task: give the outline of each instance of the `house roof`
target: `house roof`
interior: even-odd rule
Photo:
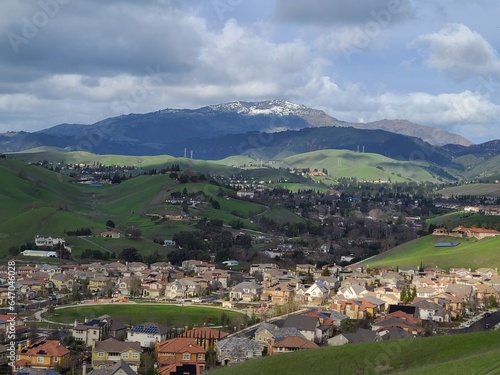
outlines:
[[[133,370],[131,368],[126,362],[121,359],[113,365],[111,369],[107,370],[101,369],[97,369],[92,371],[87,375],[114,375],[120,370],[126,374],[129,375],[137,375],[137,373]]]
[[[57,340],[41,340],[21,349],[20,354],[36,356],[52,356],[63,357],[71,352],[65,347]]]
[[[371,330],[359,328],[357,332],[353,333],[347,333],[342,335],[351,343],[372,342],[376,341],[376,340],[379,335],[375,332]]]
[[[301,349],[312,349],[320,347],[318,345],[303,337],[297,336],[288,336],[273,345],[273,346],[278,348]]]
[[[314,331],[318,325],[318,317],[314,317],[303,315],[292,315],[288,316],[284,323],[284,327],[294,327],[301,331]]]
[[[278,330],[279,328],[279,327],[273,324],[265,322],[262,322],[256,330],[255,333],[256,334],[260,333],[262,331],[266,330],[270,332],[274,332]]]
[[[273,331],[273,335],[275,342],[278,342],[288,337],[298,337],[305,338],[305,337],[297,328],[293,327],[285,327],[278,330],[274,332]]]
[[[166,335],[168,332],[168,328],[159,324],[155,322],[148,322],[141,324],[131,328],[130,332],[135,333],[144,333],[154,335]]]
[[[416,314],[416,311],[417,307],[409,305],[394,305],[390,304],[388,310],[388,314],[390,314],[397,311],[401,311],[407,314],[414,315]]]
[[[245,357],[244,351],[257,351],[262,352],[261,346],[253,340],[248,338],[242,337],[232,337],[222,340],[218,341],[215,345],[222,351],[226,352],[229,356],[234,357]]]
[[[95,352],[101,351],[106,352],[124,352],[130,350],[141,352],[140,342],[136,341],[119,341],[111,337],[105,340],[101,341],[96,341],[93,350]]]
[[[196,339],[192,337],[178,337],[173,339],[167,340],[157,344],[156,349],[157,353],[185,353],[198,354],[205,353],[205,349],[196,343]]]

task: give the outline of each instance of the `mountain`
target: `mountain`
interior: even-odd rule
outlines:
[[[123,115],[106,119],[90,125],[74,124],[62,124],[33,133],[20,132],[0,134],[0,152],[13,152],[43,146],[47,146],[102,153],[129,154],[133,155],[171,153],[164,149],[166,145],[180,144],[189,139],[221,137],[230,134],[239,134],[255,131],[271,133],[288,130],[296,130],[312,127],[349,127],[361,129],[384,129],[404,135],[417,136],[432,144],[442,144],[443,139],[467,146],[470,142],[456,135],[405,121],[393,121],[385,120],[374,123],[363,124],[340,121],[319,110],[281,100],[269,100],[258,102],[234,102],[203,107],[198,109],[166,109],[150,113]]]

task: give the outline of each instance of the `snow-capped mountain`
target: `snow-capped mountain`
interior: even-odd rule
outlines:
[[[395,120],[382,120],[375,123],[351,123],[338,120],[323,111],[282,100],[266,100],[268,101],[250,102],[238,101],[222,104],[208,106],[196,109],[166,109],[144,114],[131,114],[108,118],[91,125],[73,124],[62,124],[34,133],[0,134],[0,152],[19,151],[40,146],[52,146],[75,150],[84,150],[97,153],[136,154],[157,154],[178,152],[186,147],[188,139],[211,139],[232,134],[244,134],[250,132],[263,132],[272,133],[309,128],[328,127],[350,127],[360,129],[380,129],[407,136],[418,137],[434,145],[439,145],[451,143],[467,146],[471,143],[458,135],[405,121]]]

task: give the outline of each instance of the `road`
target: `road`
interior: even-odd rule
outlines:
[[[470,326],[458,329],[454,329],[448,330],[448,333],[454,334],[461,333],[465,333],[478,332],[487,331],[493,328],[495,325],[500,324],[500,311],[490,312],[489,316],[482,315],[482,317],[474,322]]]

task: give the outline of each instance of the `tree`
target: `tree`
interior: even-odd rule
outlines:
[[[115,228],[115,224],[112,220],[108,220],[106,223],[106,227],[111,228]]]
[[[213,208],[219,210],[221,208],[220,203],[216,200],[212,200],[211,204]]]
[[[129,286],[129,294],[132,296],[140,296],[141,294],[141,281],[138,279],[132,279]]]
[[[126,261],[127,262],[141,262],[142,260],[142,256],[138,251],[136,248],[132,247],[128,248],[124,248],[121,252],[120,255],[120,259],[122,259]]]

